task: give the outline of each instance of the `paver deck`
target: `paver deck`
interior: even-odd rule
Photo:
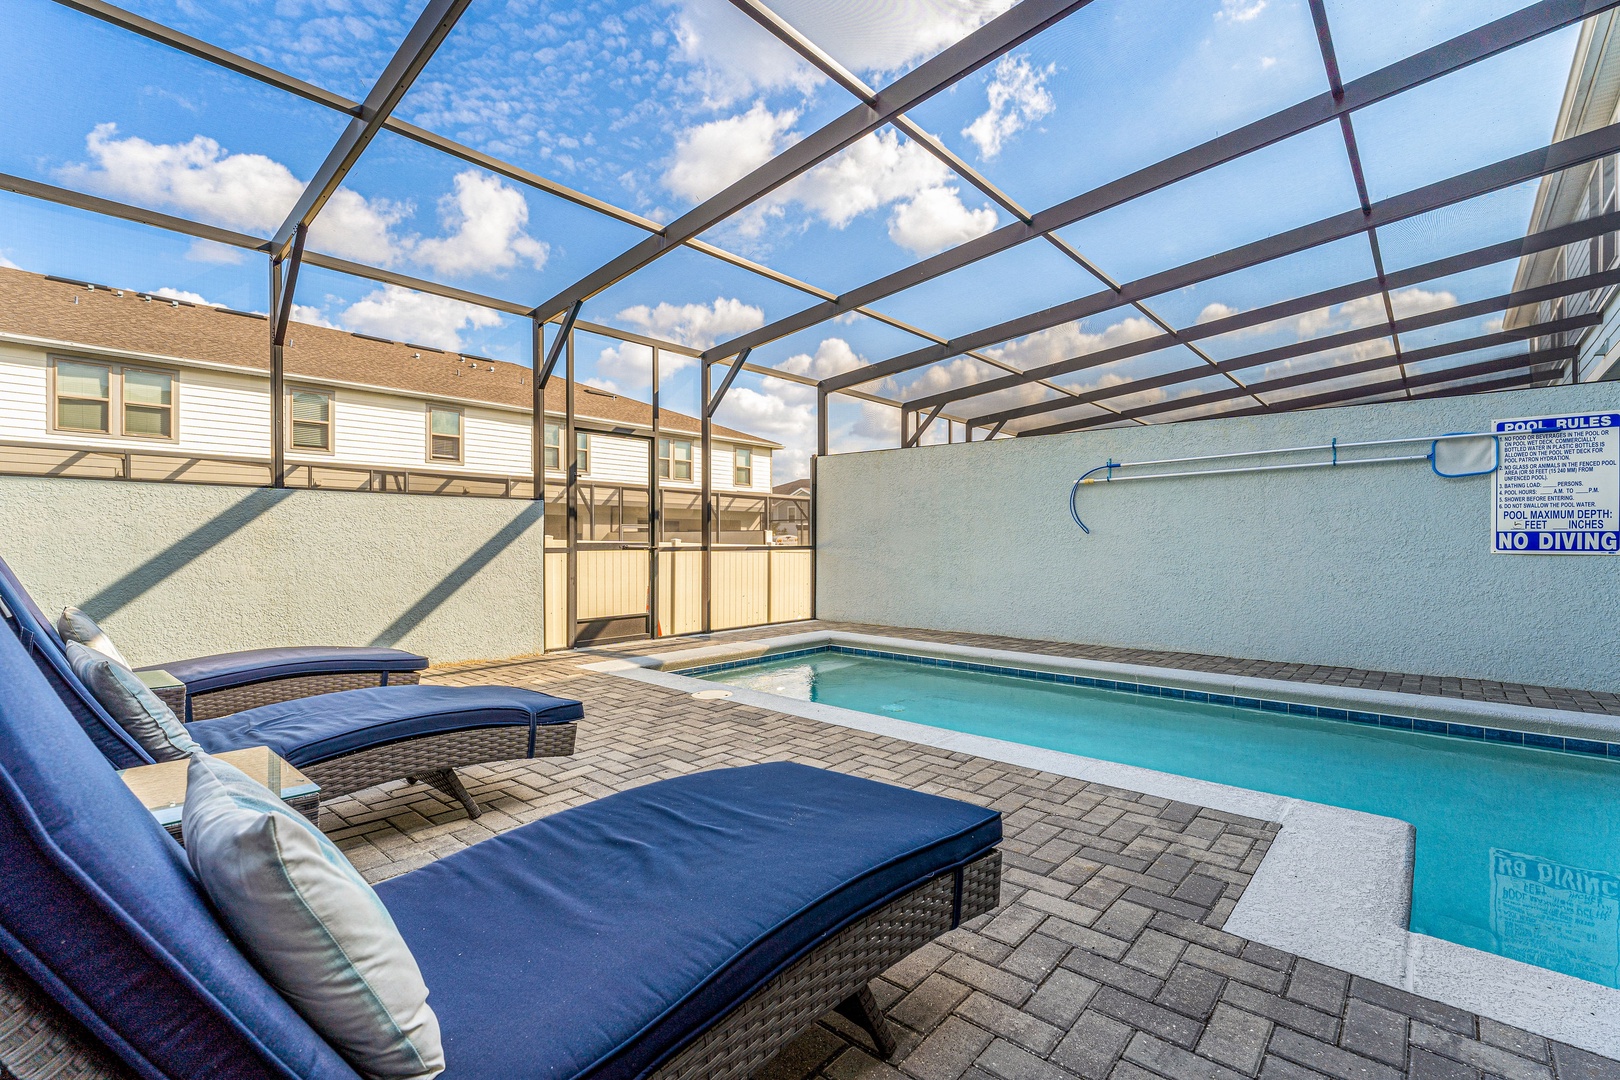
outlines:
[[[586,712],[575,757],[468,768],[463,777],[486,811],[475,823],[431,788],[395,783],[328,804],[327,829],[371,880],[391,877],[518,824],[635,785],[700,769],[792,759],[993,806],[1005,815],[1002,907],[931,944],[881,977],[873,988],[901,1044],[891,1063],[876,1060],[864,1035],[835,1016],[824,1019],[758,1074],[760,1080],[888,1078],[998,1080],[1324,1080],[1620,1080],[1619,1063],[1227,934],[1221,928],[1277,830],[1273,824],[723,701],[699,701],[673,690],[581,670],[601,652],[440,668],[431,678],[449,684],[501,683],[535,687],[584,700]],[[1099,650],[1011,639],[905,631],[906,636],[1098,657]],[[1487,696],[1494,685],[1452,680],[1433,692]],[[708,644],[683,638],[602,651],[643,652]],[[1104,649],[1104,659],[1163,664],[1163,654]],[[1177,657],[1183,666],[1214,670],[1219,658]],[[1334,681],[1334,669],[1300,669],[1307,681]],[[1271,664],[1242,674],[1291,677]],[[715,638],[766,636],[784,631],[771,628]],[[1591,711],[1620,711],[1595,694]]]

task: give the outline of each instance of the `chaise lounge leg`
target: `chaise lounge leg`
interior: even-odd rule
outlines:
[[[443,769],[414,778],[458,800],[465,809],[470,819],[477,819],[482,811],[465,788],[454,769]]]
[[[888,1061],[893,1055],[896,1048],[895,1040],[868,986],[863,985],[860,990],[835,1007],[835,1011],[859,1027],[870,1036],[879,1053],[880,1060]]]

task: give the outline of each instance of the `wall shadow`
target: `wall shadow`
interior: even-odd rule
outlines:
[[[542,521],[543,504],[532,500],[514,519],[478,548],[408,609],[384,629],[369,643],[373,646],[392,647],[442,605],[461,587],[480,572],[531,528]]]
[[[293,495],[293,489],[255,489],[237,503],[223,511],[142,564],[77,605],[94,619],[103,620],[124,608],[227,539]]]

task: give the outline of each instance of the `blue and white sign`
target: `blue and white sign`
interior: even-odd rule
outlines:
[[[1501,420],[1493,423],[1500,442],[1500,467],[1495,473],[1492,545],[1496,553],[1601,555],[1620,553],[1620,413],[1603,413]]]

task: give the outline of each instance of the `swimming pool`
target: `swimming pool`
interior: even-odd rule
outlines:
[[[1620,986],[1620,762],[1601,757],[1289,714],[1274,704],[1178,699],[1059,683],[1047,675],[994,673],[925,664],[914,659],[855,655],[853,650],[825,646],[809,652],[683,671],[708,681],[1403,819],[1417,829],[1410,929],[1610,986]]]

